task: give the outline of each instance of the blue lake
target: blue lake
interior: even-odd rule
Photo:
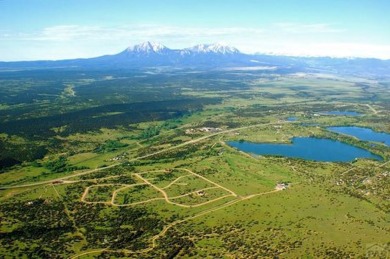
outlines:
[[[390,134],[386,133],[384,133],[376,132],[368,128],[349,126],[351,127],[328,127],[327,129],[334,132],[353,136],[358,138],[361,140],[366,141],[370,141],[381,142],[387,145],[388,146],[390,146]]]
[[[352,111],[329,111],[327,112],[322,112],[319,114],[323,115],[327,115],[344,116],[361,116],[362,114]]]
[[[289,117],[288,116],[287,121],[293,122],[299,120],[295,117]]]
[[[276,144],[262,143],[240,142],[228,142],[229,145],[244,152],[260,155],[275,155],[296,158],[300,158],[308,160],[330,162],[348,162],[352,161],[356,158],[366,158],[378,160],[383,160],[380,156],[374,154],[364,149],[360,148],[338,141],[327,139],[320,139],[307,137],[292,138],[292,144]]]

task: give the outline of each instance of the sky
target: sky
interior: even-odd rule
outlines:
[[[302,56],[373,57],[390,60],[390,0],[0,0],[0,61],[37,60],[51,60],[94,57],[107,54],[115,54],[131,46],[146,41],[154,41],[173,49],[189,47],[197,44],[220,43],[235,47],[245,53],[267,53]]]

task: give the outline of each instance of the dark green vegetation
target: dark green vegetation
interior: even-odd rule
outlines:
[[[93,257],[102,258],[116,257],[139,258],[210,257],[257,258],[290,257],[329,258],[364,257],[370,244],[389,247],[390,205],[388,198],[390,187],[390,148],[380,143],[369,142],[328,131],[328,126],[355,126],[368,127],[380,132],[390,132],[390,81],[383,78],[361,78],[327,74],[307,74],[278,70],[218,70],[208,71],[151,68],[143,70],[111,71],[61,71],[57,70],[2,72],[0,79],[0,203],[0,257],[51,258]],[[366,149],[382,157],[383,161],[359,159],[350,163],[327,163],[277,157],[260,157],[240,152],[226,145],[227,141],[287,143],[294,137],[312,137],[333,139]],[[345,116],[323,115],[327,111],[356,111],[362,116]],[[286,190],[275,189],[278,183],[289,183]],[[297,121],[288,121],[288,117],[295,117]]]
[[[183,84],[184,76],[177,76],[172,79],[162,74],[146,76],[145,71],[136,71],[124,73],[115,72],[109,73],[87,72],[83,73],[72,71],[67,72],[49,71],[35,71],[33,72],[23,72],[3,73],[0,82],[0,112],[1,132],[8,134],[0,139],[0,146],[2,150],[0,160],[0,169],[26,161],[31,161],[42,158],[47,153],[47,149],[57,148],[61,143],[56,136],[66,136],[76,133],[85,133],[89,131],[97,131],[103,128],[113,128],[122,127],[128,130],[132,130],[130,124],[145,121],[160,121],[175,118],[200,110],[205,105],[219,103],[221,98],[195,98],[182,95],[181,89],[176,87],[177,84]],[[17,143],[7,140],[14,135],[29,139]],[[151,132],[143,134],[142,138],[147,138]]]

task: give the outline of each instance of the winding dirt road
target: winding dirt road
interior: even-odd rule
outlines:
[[[229,133],[241,130],[263,126],[276,125],[292,123],[296,122],[285,121],[280,122],[258,124],[242,127],[231,129],[221,131],[217,132],[204,136],[167,148],[145,155],[130,159],[124,162],[119,163],[115,163],[111,165],[104,167],[89,170],[57,178],[49,180],[38,182],[27,184],[18,185],[12,186],[0,186],[0,190],[20,188],[37,186],[41,185],[50,184],[55,181],[63,181],[71,178],[89,174],[107,169],[112,168],[127,162],[131,162],[147,158],[166,152],[180,148],[189,145],[223,134]]]

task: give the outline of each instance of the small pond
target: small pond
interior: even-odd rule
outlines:
[[[318,113],[322,115],[326,115],[343,116],[360,116],[363,114],[353,111],[327,111],[329,112],[324,112]]]
[[[299,120],[295,117],[289,117],[288,116],[287,121],[292,122]]]
[[[386,133],[376,132],[371,129],[362,127],[348,126],[350,127],[328,127],[327,129],[334,132],[348,135],[356,137],[364,141],[370,141],[381,142],[388,146],[390,146],[390,134]]]
[[[292,139],[292,144],[278,144],[262,143],[240,142],[232,141],[227,144],[244,152],[260,155],[275,155],[296,158],[300,158],[308,160],[328,162],[350,162],[357,158],[366,158],[378,160],[383,160],[380,156],[374,154],[364,149],[360,148],[338,141],[327,139],[321,139],[309,137],[298,137]]]

